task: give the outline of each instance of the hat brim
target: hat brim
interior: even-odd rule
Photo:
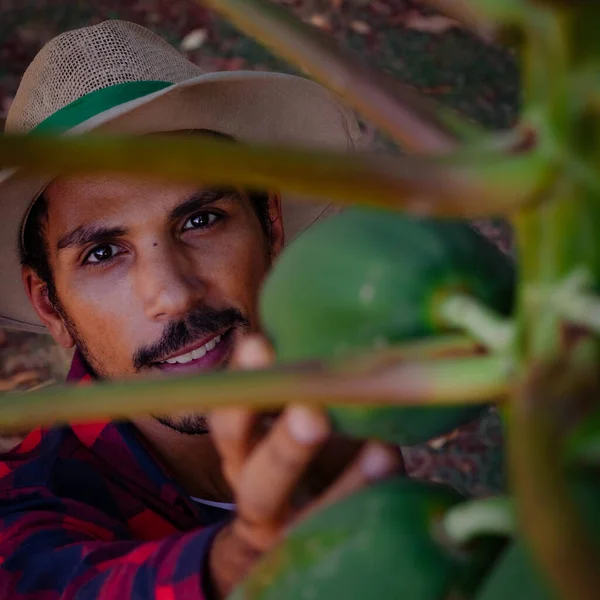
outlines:
[[[208,129],[224,133],[242,141],[293,145],[299,147],[326,148],[352,152],[359,144],[360,130],[352,112],[339,103],[335,96],[310,80],[286,74],[241,71],[203,74],[102,112],[68,131],[63,135],[75,135],[93,131],[138,135],[189,129]],[[28,300],[21,278],[19,246],[23,221],[33,202],[58,173],[38,177],[21,169],[4,169],[0,176],[0,327],[47,333]],[[287,243],[318,219],[337,212],[338,208],[325,200],[321,203],[306,203],[298,197],[282,194],[284,228]]]

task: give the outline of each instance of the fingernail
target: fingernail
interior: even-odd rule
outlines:
[[[269,365],[270,359],[270,350],[268,345],[265,340],[258,336],[249,336],[242,341],[240,347],[238,361],[240,368],[249,370],[260,369]]]
[[[325,437],[327,433],[327,424],[322,416],[309,409],[302,406],[294,406],[287,409],[287,423],[289,431],[293,438],[299,442],[306,444],[314,443]]]
[[[366,449],[361,460],[361,468],[364,474],[370,479],[378,479],[389,475],[395,468],[396,462],[390,454],[388,450],[377,444],[373,444]]]

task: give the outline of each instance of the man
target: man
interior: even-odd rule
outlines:
[[[0,597],[37,599],[218,598],[225,596],[290,525],[316,508],[401,469],[398,453],[371,442],[352,452],[332,472],[340,475],[310,502],[297,503],[297,484],[329,438],[329,425],[323,413],[292,405],[257,436],[259,418],[244,409],[221,410],[211,414],[169,414],[165,397],[165,413],[125,423],[96,423],[32,432],[16,450],[2,457],[0,488]],[[118,379],[146,373],[181,374],[215,369],[254,368],[269,364],[270,350],[260,336],[256,305],[259,285],[284,244],[332,208],[298,203],[273,191],[251,194],[235,189],[216,189],[121,176],[34,176],[15,170],[0,172],[1,301],[0,324],[36,331],[47,330],[61,346],[76,348],[69,380]],[[355,119],[328,91],[305,79],[270,73],[203,73],[150,31],[131,23],[110,21],[64,34],[44,46],[25,74],[7,119],[7,132],[68,132],[72,135],[92,130],[140,134],[217,135],[232,139],[334,147],[352,150],[359,138]]]

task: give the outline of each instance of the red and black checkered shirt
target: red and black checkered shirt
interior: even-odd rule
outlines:
[[[0,456],[0,599],[21,600],[120,600],[130,599],[199,600],[206,597],[207,582],[204,575],[208,550],[215,533],[231,515],[226,511],[194,503],[172,479],[131,424],[106,422],[46,430],[35,430],[13,451]],[[70,381],[88,381],[84,361],[76,354],[69,376]]]

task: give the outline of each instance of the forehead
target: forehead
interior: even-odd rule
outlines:
[[[142,207],[144,216],[160,215],[199,190],[201,186],[190,184],[171,183],[150,179],[144,179],[127,175],[87,175],[56,178],[46,189],[45,194],[48,205],[48,211],[50,223],[58,226],[62,223],[71,223],[75,221],[88,220],[126,219],[131,215],[139,215]]]

